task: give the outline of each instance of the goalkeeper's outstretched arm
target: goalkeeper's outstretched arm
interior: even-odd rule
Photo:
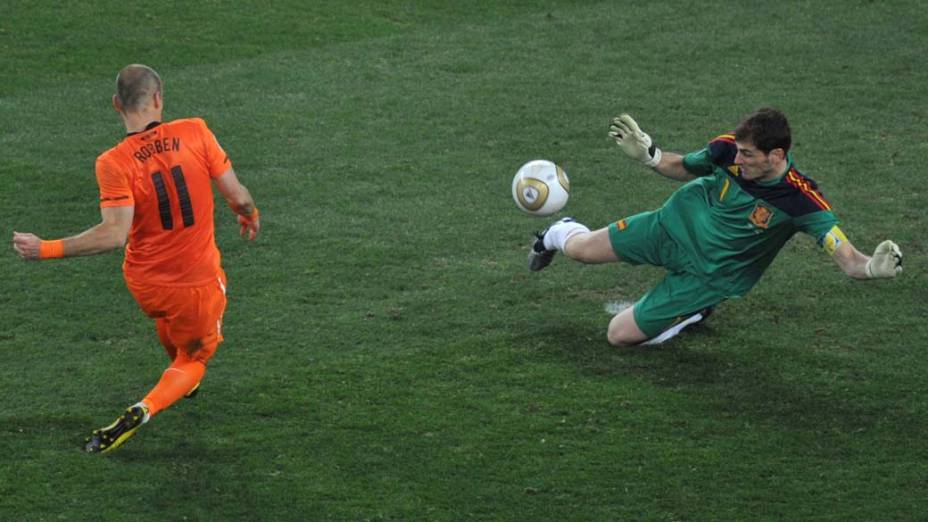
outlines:
[[[696,176],[688,172],[683,165],[683,156],[679,154],[670,152],[663,152],[659,163],[652,168],[660,174],[668,178],[680,181],[689,181],[695,179]]]
[[[872,256],[867,256],[856,249],[849,241],[844,240],[834,252],[834,260],[848,276],[857,279],[893,278],[902,272],[902,255],[898,245],[889,240],[884,241],[878,245]]]

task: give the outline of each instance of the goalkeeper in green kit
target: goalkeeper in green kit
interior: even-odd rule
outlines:
[[[902,271],[902,255],[898,246],[890,240],[880,243],[871,257],[858,251],[839,228],[831,207],[814,182],[797,170],[790,152],[791,134],[785,114],[773,108],[762,108],[744,118],[733,132],[719,135],[701,150],[684,155],[661,151],[627,113],[613,119],[609,134],[626,154],[666,177],[685,182],[659,209],[631,216],[594,231],[570,218],[564,218],[537,235],[529,255],[529,270],[538,271],[550,264],[558,250],[573,260],[591,264],[621,261],[666,267],[667,276],[633,305],[611,318],[607,336],[612,345],[660,344],[676,335],[686,326],[703,320],[720,303],[729,298],[744,296],[757,282],[786,242],[798,231],[810,235],[847,275],[856,279],[893,278]]]

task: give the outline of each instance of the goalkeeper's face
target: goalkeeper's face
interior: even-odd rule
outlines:
[[[766,154],[750,142],[736,142],[737,150],[735,162],[740,168],[740,174],[743,179],[754,181],[769,181],[775,179],[785,171],[785,154],[782,149],[775,149]]]

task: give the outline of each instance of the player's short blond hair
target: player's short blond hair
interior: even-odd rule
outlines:
[[[124,111],[138,111],[144,108],[145,103],[154,93],[162,91],[162,82],[160,77],[154,69],[142,64],[130,64],[123,68],[117,76],[116,85],[116,96]]]

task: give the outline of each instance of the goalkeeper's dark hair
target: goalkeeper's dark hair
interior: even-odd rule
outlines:
[[[752,142],[756,148],[768,155],[773,149],[780,148],[788,152],[791,146],[791,131],[786,117],[780,110],[770,107],[763,107],[748,115],[740,122],[735,131],[735,141]]]
[[[145,101],[156,92],[162,90],[162,82],[158,73],[148,66],[140,64],[132,64],[122,68],[117,77],[117,97],[124,111],[138,111],[144,108]]]

